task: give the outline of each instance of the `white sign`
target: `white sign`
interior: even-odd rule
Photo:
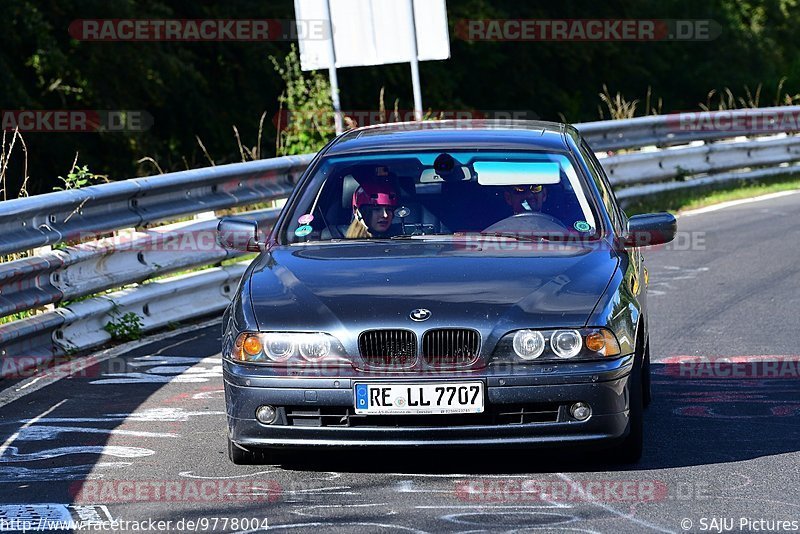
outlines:
[[[327,20],[328,6],[332,25],[336,68],[410,62],[414,59],[414,35],[416,35],[417,60],[441,60],[449,58],[450,52],[445,0],[295,0],[295,10],[298,28],[310,20]],[[299,44],[302,70],[316,70],[330,68],[330,45],[326,38],[320,39],[316,36],[305,36],[299,31]],[[414,14],[412,24],[412,1]]]

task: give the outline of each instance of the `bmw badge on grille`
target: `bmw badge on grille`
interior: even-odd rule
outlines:
[[[414,321],[424,321],[430,318],[432,314],[429,310],[425,309],[416,309],[410,312],[409,317]]]

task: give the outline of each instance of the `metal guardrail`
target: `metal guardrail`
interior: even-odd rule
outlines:
[[[223,249],[216,242],[216,217],[208,220],[178,223],[141,231],[131,231],[116,235],[0,265],[0,317],[65,300],[73,300],[105,290],[143,281],[152,277],[220,262],[242,254]],[[275,208],[246,213],[262,227],[269,227],[276,220],[280,210]]]
[[[76,351],[104,344],[113,338],[105,328],[109,321],[117,320],[129,313],[135,313],[139,319],[141,333],[165,327],[173,323],[221,311],[226,307],[249,262],[246,261],[225,267],[209,269],[165,280],[159,280],[76,303],[2,326],[0,367],[1,377],[20,377],[48,364],[58,357],[67,356]]]
[[[741,183],[750,180],[760,180],[774,178],[791,174],[800,174],[800,165],[782,165],[778,167],[761,168],[749,171],[718,173],[702,177],[694,178],[688,181],[674,181],[663,183],[647,184],[625,188],[615,194],[619,202],[623,202],[644,197],[690,188],[703,187],[716,187],[730,182]]]
[[[304,155],[191,170],[0,202],[0,256],[39,247],[79,241],[79,244],[0,264],[0,316],[60,303],[61,307],[0,326],[0,376],[17,375],[60,356],[108,342],[112,335],[103,327],[132,312],[137,316],[143,332],[224,309],[248,262],[219,267],[220,263],[236,255],[215,245],[216,216],[144,229],[140,228],[183,217],[285,198],[314,156]],[[726,119],[730,124],[759,112],[759,123],[746,132],[697,129],[682,130],[678,114],[576,125],[596,151],[626,150],[612,155],[600,160],[614,185],[620,186],[617,197],[625,200],[675,189],[793,173],[800,170],[800,136],[775,135],[776,121],[763,120],[766,113],[800,114],[800,106],[710,113],[706,119]],[[273,208],[246,213],[264,226],[271,226],[280,210]],[[173,272],[210,265],[217,267],[170,278],[150,280]],[[742,134],[771,136],[741,140]],[[134,284],[106,295],[97,293]],[[203,246],[185,247],[186,240]]]
[[[788,117],[798,117],[800,106],[783,106],[762,108],[742,109],[718,112],[689,112],[650,116],[624,120],[606,120],[575,125],[589,141],[593,149],[600,151],[641,148],[647,146],[667,147],[700,140],[709,141],[734,137],[738,135],[761,135],[792,131],[783,128],[782,119]]]
[[[105,343],[111,339],[111,335],[104,329],[108,317],[119,317],[129,313],[136,313],[141,323],[141,331],[149,331],[197,316],[223,310],[229,302],[249,262],[242,262],[230,266],[215,268],[173,278],[167,281],[160,280],[93,299],[80,302],[54,312],[63,316],[64,320],[55,334],[56,342],[68,350],[76,350]]]
[[[634,185],[662,181],[669,179],[748,168],[779,165],[800,160],[800,136],[790,136],[782,138],[757,140],[738,142],[720,142],[678,149],[674,148],[651,152],[643,152],[612,156],[601,160],[611,182],[617,186]]]
[[[287,196],[313,156],[304,155],[262,160],[178,172],[117,182],[5,201],[0,210],[0,255],[80,239],[83,234],[107,232],[120,229],[138,227],[182,216],[245,205]]]

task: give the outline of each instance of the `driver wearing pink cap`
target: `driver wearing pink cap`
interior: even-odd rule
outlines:
[[[384,236],[389,230],[392,224],[394,208],[398,206],[398,195],[395,189],[389,181],[378,179],[370,179],[363,181],[354,193],[352,202],[353,212],[353,219],[346,233],[346,238],[367,238]]]

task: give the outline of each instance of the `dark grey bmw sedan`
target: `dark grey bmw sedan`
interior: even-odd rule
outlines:
[[[217,229],[223,245],[261,251],[246,271],[223,319],[223,362],[230,459],[236,463],[268,462],[270,450],[277,448],[352,447],[602,446],[619,462],[637,462],[643,449],[643,411],[650,399],[650,364],[646,294],[648,278],[640,248],[671,241],[677,228],[674,217],[665,213],[627,217],[618,204],[600,163],[574,127],[548,122],[435,121],[366,127],[343,133],[321,150],[299,181],[268,236],[263,237],[254,221],[224,218]],[[231,236],[247,234],[246,246]]]

